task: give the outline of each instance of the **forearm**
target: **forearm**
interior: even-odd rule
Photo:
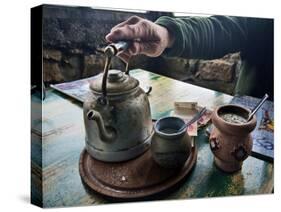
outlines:
[[[174,38],[173,45],[163,53],[169,56],[175,56],[191,58],[213,59],[221,57],[228,53],[233,52],[242,51],[247,41],[248,34],[247,27],[247,18],[220,16],[214,16],[206,18],[199,17],[185,18],[173,18],[164,16],[159,18],[156,23],[167,28]]]

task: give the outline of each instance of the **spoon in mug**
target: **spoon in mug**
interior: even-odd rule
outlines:
[[[266,94],[264,96],[258,103],[250,113],[248,117],[247,122],[251,120],[254,115],[258,110],[264,103],[269,96],[270,95]]]
[[[181,127],[178,131],[178,132],[182,131],[182,130],[190,125],[196,121],[203,116],[206,111],[207,111],[206,107],[202,108],[202,110],[198,112],[195,116]]]

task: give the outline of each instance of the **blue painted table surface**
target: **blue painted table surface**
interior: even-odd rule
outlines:
[[[41,109],[41,100],[36,95],[32,95],[32,117],[31,150],[32,184],[31,193],[33,202],[39,204],[43,204],[43,207],[53,207],[87,205],[106,203],[113,202],[97,194],[87,192],[83,185],[80,177],[78,168],[79,156],[85,145],[84,140],[85,133],[84,129],[82,111],[82,104],[52,89],[48,89],[46,95],[46,99],[43,101]],[[273,164],[251,157],[247,158],[243,165],[242,170],[234,174],[226,174],[217,169],[213,163],[213,156],[209,148],[208,139],[205,135],[204,130],[201,130],[195,140],[198,150],[198,155],[197,162],[193,170],[180,187],[163,197],[165,199],[181,199],[224,196],[258,194],[272,193],[273,189],[273,178],[274,168]],[[232,96],[210,90],[168,78],[160,75],[138,69],[130,72],[130,74],[140,80],[142,86],[151,85],[153,89],[149,97],[153,117],[157,118],[168,115],[173,108],[174,101],[195,101],[202,106],[206,106],[210,109],[214,109],[216,106],[230,102]]]

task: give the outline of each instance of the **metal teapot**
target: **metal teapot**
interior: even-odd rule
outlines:
[[[84,103],[84,121],[86,132],[86,149],[91,156],[99,160],[109,162],[116,162],[128,160],[138,156],[149,148],[152,135],[153,127],[149,102],[147,95],[141,87],[139,87],[139,82],[138,80],[119,70],[106,70],[90,83],[90,87],[92,94]]]

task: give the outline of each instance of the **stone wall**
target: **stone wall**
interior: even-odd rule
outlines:
[[[162,69],[162,74],[183,81],[203,87],[223,92],[230,94],[233,94],[239,73],[241,62],[240,53],[228,54],[221,58],[213,60],[206,60],[175,58],[166,58],[161,67]]]
[[[154,21],[159,17],[163,15],[173,15],[169,13],[151,12],[135,14],[137,13],[101,10],[84,7],[74,7],[52,6],[48,5],[43,8],[43,75],[45,84],[55,83],[75,80],[95,75],[103,71],[105,59],[100,51],[101,47],[106,45],[104,37],[110,30],[115,25],[125,20],[134,14],[148,19]],[[207,61],[205,60],[191,60],[179,58],[166,58],[162,57],[154,58],[149,58],[145,56],[137,56],[130,61],[130,68],[141,68],[180,80],[216,90],[232,94],[236,82],[240,59],[239,53],[227,55],[220,59]],[[120,69],[124,69],[124,64],[116,57],[112,62],[112,67]]]

